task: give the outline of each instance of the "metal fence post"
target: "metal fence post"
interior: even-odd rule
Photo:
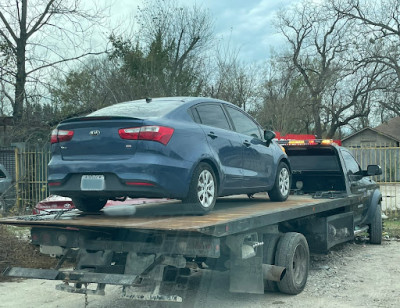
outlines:
[[[20,175],[20,169],[19,152],[18,147],[16,147],[14,151],[15,151],[15,180],[16,198],[16,206],[18,210],[18,213],[20,210],[20,193],[19,189]]]

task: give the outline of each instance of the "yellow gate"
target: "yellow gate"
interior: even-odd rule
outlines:
[[[15,171],[16,177],[15,181],[16,195],[16,207],[19,213],[24,213],[31,210],[38,202],[48,196],[47,175],[47,166],[50,159],[50,153],[49,149],[32,149],[20,150],[16,147],[15,152]]]
[[[371,146],[367,147],[349,147],[360,164],[363,169],[366,169],[367,165],[372,164],[377,164],[381,166],[383,175],[374,177],[374,178],[380,185],[380,189],[382,193],[383,200],[382,201],[382,210],[389,216],[398,215],[400,210],[400,147],[392,147]]]

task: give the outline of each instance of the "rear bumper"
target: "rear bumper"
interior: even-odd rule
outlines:
[[[105,162],[83,161],[63,161],[53,157],[49,165],[49,188],[51,193],[63,196],[73,197],[77,196],[82,197],[95,197],[108,198],[129,196],[134,198],[139,197],[157,197],[176,198],[180,199],[185,198],[188,192],[193,167],[192,163],[170,159],[168,158],[164,164],[159,162],[155,163],[150,161],[152,156],[144,158],[136,158],[134,163],[130,160]],[[104,175],[105,183],[105,188],[100,191],[91,191],[81,190],[81,181],[82,175],[89,175],[92,174],[99,174]]]
[[[117,175],[110,173],[103,174],[105,178],[105,189],[103,190],[90,191],[86,190],[81,190],[81,178],[83,174],[93,174],[90,172],[86,172],[81,174],[70,174],[64,179],[60,181],[49,181],[49,189],[51,194],[72,197],[70,198],[79,197],[96,197],[105,198],[122,197],[126,196],[135,198],[140,197],[178,197],[174,192],[170,192],[164,189],[154,182],[149,181],[143,182],[143,179],[136,179],[124,180],[118,177]],[[137,185],[127,185],[131,182],[141,183]],[[53,186],[52,184],[58,184]]]

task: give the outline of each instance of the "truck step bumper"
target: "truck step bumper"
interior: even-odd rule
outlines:
[[[102,273],[96,273],[80,271],[62,271],[47,269],[37,269],[29,268],[13,267],[9,267],[4,271],[3,276],[9,277],[24,278],[42,279],[53,280],[64,280],[73,283],[94,283],[107,284],[128,286],[133,284],[137,276],[135,275],[116,274]]]

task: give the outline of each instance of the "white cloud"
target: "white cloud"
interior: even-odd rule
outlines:
[[[179,0],[185,5],[192,5],[196,4],[204,8],[210,9],[212,16],[215,20],[215,25],[216,35],[228,41],[229,40],[233,48],[240,48],[243,60],[250,61],[258,61],[268,57],[271,47],[277,49],[284,41],[283,37],[277,34],[272,22],[278,10],[299,1],[300,0],[283,0],[279,1],[263,0],[221,0],[217,1],[213,0]],[[143,0],[116,0],[111,8],[111,13],[113,17],[113,24],[123,26],[124,19],[126,21],[135,14],[138,6],[143,4]],[[312,0],[319,3],[322,0]]]

